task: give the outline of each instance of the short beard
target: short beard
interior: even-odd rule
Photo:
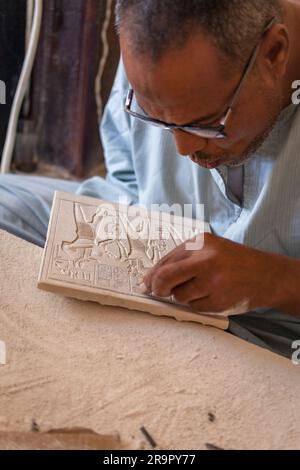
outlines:
[[[264,133],[257,137],[249,146],[245,151],[239,158],[225,164],[225,166],[232,167],[238,167],[243,165],[247,162],[255,158],[256,158],[258,150],[262,147],[273,131],[276,126],[279,119],[281,113],[279,113],[273,121],[264,132]]]
[[[257,153],[273,131],[277,124],[280,118],[283,107],[283,96],[277,96],[278,103],[278,107],[274,111],[270,117],[268,125],[263,133],[261,134],[253,140],[245,151],[238,157],[233,157],[231,161],[229,155],[221,155],[218,157],[211,155],[204,153],[206,152],[198,151],[192,155],[199,161],[208,162],[214,160],[221,159],[228,160],[228,162],[224,161],[223,165],[229,167],[236,167],[244,165],[246,162],[251,160],[257,156]],[[273,103],[274,103],[274,98],[272,99]]]

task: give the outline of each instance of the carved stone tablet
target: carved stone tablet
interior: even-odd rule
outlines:
[[[144,295],[141,287],[145,273],[161,259],[177,246],[210,229],[203,222],[155,211],[151,212],[136,206],[130,207],[86,197],[58,192],[55,195],[41,270],[39,278],[38,287],[45,290],[88,301],[94,301],[104,305],[118,306],[162,316],[169,316],[181,321],[194,321],[227,330],[228,324],[227,316],[217,316],[199,313],[175,302],[172,298],[162,299]]]

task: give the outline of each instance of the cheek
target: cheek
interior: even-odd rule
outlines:
[[[228,149],[239,143],[248,143],[250,142],[261,134],[269,127],[280,111],[278,96],[275,100],[273,94],[272,98],[269,94],[257,93],[256,96],[245,100],[242,105],[237,107],[237,108],[233,113],[227,127],[228,139],[216,142],[217,147],[224,149]]]
[[[253,91],[252,98],[248,100],[247,106],[249,118],[249,122],[253,128],[257,130],[258,132],[263,130],[267,126],[277,117],[281,110],[283,102],[281,90],[274,86],[274,87],[263,85],[259,86]]]

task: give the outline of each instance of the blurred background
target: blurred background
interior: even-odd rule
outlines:
[[[99,125],[104,107],[110,92],[119,59],[119,49],[114,27],[114,0],[43,0],[42,5],[42,15],[36,55],[26,95],[19,116],[10,171],[25,172],[74,179],[105,173],[99,132]],[[28,50],[33,20],[35,0],[0,0],[0,80],[6,83],[6,105],[0,105],[0,155],[2,155],[12,105],[24,61],[25,55]]]

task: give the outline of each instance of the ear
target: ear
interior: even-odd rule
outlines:
[[[262,44],[260,58],[260,64],[261,64],[263,73],[269,72],[269,76],[276,81],[284,76],[286,73],[290,52],[290,40],[288,28],[283,24],[278,24],[273,26],[266,36]]]

